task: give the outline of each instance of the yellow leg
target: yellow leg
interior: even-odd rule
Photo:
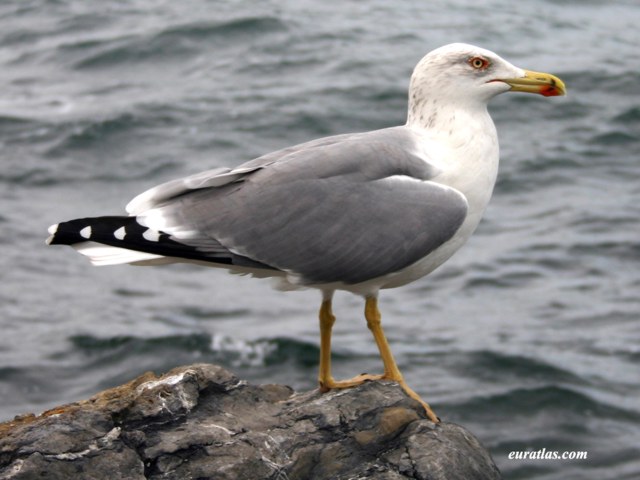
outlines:
[[[359,375],[351,379],[342,381],[335,381],[331,374],[331,336],[332,328],[335,322],[335,317],[332,312],[332,304],[330,299],[323,301],[319,313],[321,339],[320,346],[320,360],[318,381],[320,390],[323,392],[336,388],[347,388],[359,385],[368,380],[376,380],[382,378],[382,375],[371,375],[365,374]]]
[[[333,379],[331,375],[331,334],[333,325],[335,322],[335,317],[332,312],[331,305],[331,300],[323,300],[319,314],[321,339],[320,346],[320,360],[318,381],[319,381],[320,390],[324,392],[330,390],[329,384],[333,383]]]
[[[429,419],[435,423],[439,422],[438,418],[427,403],[422,400],[406,383],[401,373],[398,368],[393,356],[381,325],[381,316],[377,304],[377,297],[367,297],[365,307],[365,316],[368,327],[372,332],[380,353],[384,367],[384,374],[382,378],[396,381],[411,398],[413,398],[422,404]]]

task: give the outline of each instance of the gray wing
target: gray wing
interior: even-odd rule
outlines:
[[[361,134],[331,137],[274,153],[241,166],[237,177],[229,170],[222,174],[234,179],[228,183],[170,192],[172,196],[156,194],[160,200],[141,216],[147,226],[165,231],[178,241],[196,246],[204,252],[218,250],[222,247],[233,253],[274,268],[299,275],[305,283],[358,283],[400,270],[418,261],[452,237],[466,217],[467,203],[463,195],[454,189],[429,181],[438,171],[414,153],[415,142],[409,130],[400,127]]]

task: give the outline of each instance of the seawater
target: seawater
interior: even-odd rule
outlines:
[[[275,149],[322,136],[398,125],[405,121],[408,78],[415,64],[429,50],[456,40],[490,48],[520,67],[556,73],[567,82],[569,96],[554,99],[514,94],[500,96],[490,106],[501,140],[501,169],[493,200],[480,227],[467,246],[434,274],[403,288],[382,292],[381,307],[388,337],[409,384],[427,399],[442,418],[467,426],[486,444],[507,479],[640,479],[640,299],[640,165],[640,54],[637,35],[640,7],[636,1],[506,1],[364,2],[151,0],[87,1],[10,0],[0,3],[0,263],[0,420],[84,398],[148,370],[161,372],[181,364],[214,361],[253,381],[286,383],[297,389],[314,389],[318,355],[317,292],[282,293],[271,290],[269,283],[187,265],[158,268],[93,268],[71,250],[45,247],[47,225],[76,217],[121,213],[128,200],[153,184],[209,168],[237,164]],[[335,371],[337,378],[380,369],[378,355],[364,323],[362,299],[340,293],[336,300]],[[587,460],[509,459],[511,451],[588,451]]]

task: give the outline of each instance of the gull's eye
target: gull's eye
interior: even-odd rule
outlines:
[[[472,67],[477,70],[484,70],[490,66],[490,61],[482,57],[477,56],[469,59],[468,62],[471,66]]]

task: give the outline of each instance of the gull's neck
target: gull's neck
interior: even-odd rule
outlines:
[[[407,120],[407,126],[417,129],[451,135],[457,132],[464,132],[465,128],[454,128],[461,127],[486,129],[488,124],[494,126],[487,109],[487,105],[485,101],[466,98],[453,98],[423,97],[417,98],[414,93],[410,96]]]
[[[447,102],[439,107],[439,99],[433,99],[420,105],[410,105],[406,126],[418,134],[419,141],[425,149],[424,153],[429,157],[428,161],[446,169],[463,170],[470,172],[484,167],[490,171],[489,175],[494,176],[497,169],[499,151],[497,133],[495,127],[484,102]],[[465,175],[463,171],[459,173]]]
[[[458,100],[448,101],[436,98],[427,98],[422,102],[410,102],[407,123],[406,125],[416,133],[418,141],[417,148],[427,161],[441,168],[441,173],[431,180],[455,188],[465,195],[469,203],[468,227],[472,230],[476,225],[490,198],[496,178],[499,160],[499,151],[497,133],[493,122],[488,112],[486,102]]]

